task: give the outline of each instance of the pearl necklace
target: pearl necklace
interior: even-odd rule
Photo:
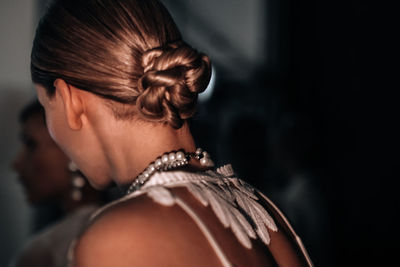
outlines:
[[[159,172],[181,167],[188,165],[190,159],[194,159],[199,161],[201,166],[208,167],[213,167],[214,164],[210,157],[208,153],[200,148],[197,148],[194,153],[188,153],[183,150],[168,152],[160,156],[146,167],[145,170],[138,175],[128,189],[126,194],[129,194],[138,190],[146,183],[155,172],[159,171]]]

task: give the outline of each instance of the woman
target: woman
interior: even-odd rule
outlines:
[[[41,227],[47,226],[32,237],[20,253],[15,257],[11,266],[21,267],[34,266],[60,267],[66,265],[67,260],[66,256],[69,244],[84,228],[91,213],[97,209],[102,201],[102,195],[89,186],[81,175],[73,169],[69,159],[51,138],[46,128],[44,117],[44,108],[35,100],[23,109],[20,116],[22,147],[13,162],[13,168],[18,173],[18,177],[25,190],[28,202],[35,207],[45,207],[50,206],[57,211],[58,220],[49,222],[48,217],[49,209],[44,210],[48,213],[39,213],[36,219],[41,222],[45,221],[47,225],[40,225]],[[46,222],[43,217],[47,218]]]
[[[311,263],[300,241],[276,208],[259,192],[235,177],[229,165],[214,171],[212,161],[207,153],[196,148],[187,121],[194,113],[198,93],[204,91],[210,79],[210,62],[208,57],[184,43],[176,26],[166,9],[156,0],[98,0],[94,1],[58,0],[51,6],[38,27],[32,51],[31,69],[39,100],[45,108],[48,128],[52,137],[76,163],[94,187],[103,189],[113,183],[128,188],[126,196],[100,211],[92,220],[91,224],[71,248],[71,265],[76,266],[256,266],[305,266]]]

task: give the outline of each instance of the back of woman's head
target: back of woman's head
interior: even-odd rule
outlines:
[[[117,118],[128,118],[135,114],[146,120],[167,123],[176,128],[182,127],[183,121],[194,114],[198,93],[204,91],[209,81],[211,73],[209,57],[198,52],[182,41],[180,33],[168,12],[158,0],[55,0],[38,26],[31,55],[31,72],[33,82],[44,86],[50,97],[54,92],[54,81],[59,78],[76,87],[96,94],[104,98],[114,101],[110,106]]]

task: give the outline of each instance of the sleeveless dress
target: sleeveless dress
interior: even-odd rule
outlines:
[[[145,194],[158,204],[165,206],[178,205],[197,225],[217,256],[222,266],[234,266],[230,261],[207,226],[193,208],[181,198],[172,192],[172,188],[184,187],[204,206],[209,206],[223,226],[231,229],[238,242],[247,249],[252,249],[252,240],[260,240],[267,247],[273,242],[282,242],[271,238],[271,232],[284,231],[285,242],[291,243],[289,254],[294,255],[298,266],[314,266],[304,246],[285,217],[271,201],[260,192],[245,182],[236,178],[231,165],[226,165],[214,170],[193,173],[182,171],[175,171],[157,172],[139,189],[101,208],[93,214],[91,220],[93,220],[107,210],[118,204]],[[71,245],[69,252],[69,266],[73,267],[75,240]],[[274,259],[274,253],[269,253],[274,266],[278,265]]]

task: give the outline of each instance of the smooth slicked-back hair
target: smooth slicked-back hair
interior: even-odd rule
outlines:
[[[54,93],[54,81],[59,78],[80,89],[88,91],[110,100],[109,104],[117,118],[126,118],[136,114],[146,120],[167,123],[176,128],[180,128],[185,120],[194,114],[198,94],[206,89],[211,75],[210,59],[183,42],[179,30],[165,7],[158,0],[55,0],[41,20],[37,29],[31,55],[31,72],[33,82],[44,86],[51,97]]]

